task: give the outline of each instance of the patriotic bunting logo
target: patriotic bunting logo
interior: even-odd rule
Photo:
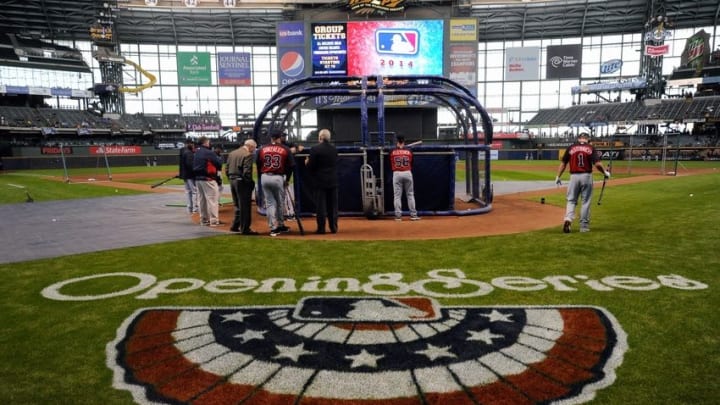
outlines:
[[[295,305],[218,308],[150,308],[138,310],[119,327],[116,339],[107,345],[107,364],[114,371],[113,387],[129,391],[138,404],[300,404],[337,405],[450,404],[575,404],[590,401],[597,391],[612,384],[627,347],[627,337],[615,318],[603,308],[575,306],[475,306],[441,307],[436,300],[424,297],[306,297]]]

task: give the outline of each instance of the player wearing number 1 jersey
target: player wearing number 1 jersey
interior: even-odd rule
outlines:
[[[276,236],[282,232],[288,232],[289,228],[284,223],[284,214],[282,205],[285,200],[285,186],[291,179],[295,163],[289,148],[283,145],[281,141],[281,133],[276,131],[271,134],[271,144],[265,145],[259,149],[257,161],[259,175],[262,189],[265,200],[266,214],[270,231],[270,236]]]
[[[567,148],[560,164],[555,181],[558,185],[562,184],[560,178],[565,170],[568,166],[571,174],[566,196],[567,202],[563,226],[563,233],[570,233],[570,227],[574,218],[578,198],[582,199],[580,218],[580,232],[588,232],[589,230],[591,200],[593,189],[593,182],[592,173],[593,167],[597,168],[606,178],[610,178],[610,173],[604,169],[602,162],[598,158],[597,153],[593,146],[588,143],[588,135],[582,132],[578,137],[578,141]]]
[[[407,200],[411,220],[420,220],[416,208],[414,194],[414,186],[412,172],[413,155],[411,151],[405,148],[405,140],[403,136],[396,136],[396,148],[391,151],[389,155],[391,167],[393,174],[394,206],[395,220],[402,221],[402,195],[405,193]]]

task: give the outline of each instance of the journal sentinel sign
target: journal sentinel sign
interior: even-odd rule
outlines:
[[[220,85],[223,86],[228,85],[247,86],[251,85],[251,55],[248,53],[218,53],[218,80]]]

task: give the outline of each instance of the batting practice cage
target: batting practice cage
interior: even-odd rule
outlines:
[[[269,133],[289,129],[291,117],[299,109],[336,112],[341,116],[327,119],[329,126],[320,125],[318,129],[329,128],[333,134],[332,141],[338,145],[338,198],[339,214],[343,216],[364,216],[371,218],[394,215],[392,175],[388,154],[395,146],[395,132],[386,130],[387,119],[403,110],[397,106],[400,99],[401,105],[410,106],[421,101],[432,108],[445,107],[451,112],[457,123],[457,131],[462,135],[442,144],[434,142],[413,142],[413,139],[422,139],[422,134],[411,133],[414,127],[412,119],[401,118],[407,147],[413,151],[413,172],[416,207],[420,215],[473,215],[489,212],[492,208],[493,193],[490,180],[490,146],[492,142],[492,122],[486,111],[465,87],[449,79],[433,76],[381,76],[373,77],[332,76],[303,78],[282,88],[271,98],[256,119],[252,134],[259,146],[270,142]],[[309,148],[294,155],[296,161],[292,191],[296,200],[296,212],[302,216],[309,216],[315,212],[311,180],[304,164]],[[465,161],[465,187],[456,186],[456,164],[459,158]],[[265,214],[260,177],[256,191],[258,211]],[[355,139],[348,145],[339,145],[339,139],[347,143],[349,131]],[[407,212],[407,203],[403,197],[403,210]],[[360,128],[347,128],[348,122]],[[339,104],[343,106],[342,110],[332,109]],[[431,133],[436,134],[436,122]]]

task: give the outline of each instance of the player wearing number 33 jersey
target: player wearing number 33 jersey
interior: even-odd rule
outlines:
[[[276,131],[271,134],[271,144],[265,145],[259,149],[257,163],[261,187],[264,197],[267,218],[271,236],[276,236],[282,232],[286,232],[289,230],[284,223],[284,214],[282,205],[285,200],[285,184],[289,182],[292,176],[294,165],[294,159],[288,147],[282,145],[280,132]]]
[[[411,220],[416,220],[420,219],[416,210],[414,194],[414,186],[412,172],[413,155],[411,151],[405,148],[405,141],[403,136],[396,136],[396,148],[391,151],[389,155],[391,167],[393,174],[394,208],[394,212],[396,221],[402,221],[402,195],[405,193],[407,200]]]
[[[592,171],[594,166],[598,170],[603,173],[606,178],[610,178],[610,173],[604,169],[602,162],[598,160],[596,150],[592,145],[588,143],[588,135],[582,132],[578,137],[578,141],[567,148],[564,154],[556,176],[556,184],[561,185],[560,177],[568,166],[571,174],[566,197],[567,203],[563,226],[563,232],[569,233],[571,224],[574,218],[578,198],[582,198],[582,203],[580,217],[580,232],[589,232],[590,210],[593,187]]]

